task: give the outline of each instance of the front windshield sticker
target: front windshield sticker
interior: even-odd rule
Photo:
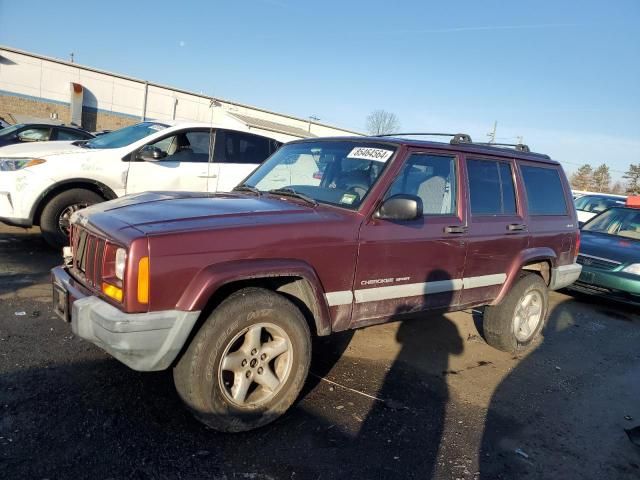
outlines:
[[[347,158],[351,158],[369,160],[381,162],[386,162],[390,157],[393,153],[393,151],[384,149],[361,147],[357,147],[352,149],[350,153],[347,156]]]
[[[356,200],[357,196],[357,195],[345,193],[342,197],[340,201],[341,204],[346,204],[351,205]]]

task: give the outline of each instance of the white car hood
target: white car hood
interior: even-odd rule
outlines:
[[[46,142],[35,142],[11,145],[0,147],[0,157],[38,157],[76,152],[81,151],[85,151],[87,150],[72,144],[72,141],[48,141]]]

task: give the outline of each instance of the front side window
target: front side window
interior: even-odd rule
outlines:
[[[50,137],[50,128],[38,127],[34,127],[23,130],[18,133],[18,136],[21,141],[31,142],[32,141],[48,141]]]
[[[96,149],[110,149],[124,147],[166,128],[168,125],[152,122],[144,122],[138,124],[123,128],[97,137],[81,145],[82,147]]]
[[[515,215],[517,207],[511,165],[507,162],[479,159],[468,159],[467,164],[471,210],[472,215]]]
[[[210,130],[205,131],[199,131],[181,132],[177,134],[163,139],[144,148],[151,147],[158,150],[161,156],[160,161],[185,162],[192,162],[207,163],[209,158],[210,138]]]
[[[358,208],[396,151],[396,146],[380,143],[344,141],[307,141],[298,143],[285,144],[265,162],[256,169],[243,185],[255,188],[262,192],[267,192],[279,189],[288,189],[311,198],[318,202],[353,209]]]
[[[568,211],[563,187],[557,168],[534,167],[527,165],[522,165],[521,169],[527,195],[528,209],[530,215],[567,215]]]
[[[386,198],[398,194],[407,194],[417,196],[423,201],[423,215],[452,215],[456,213],[456,190],[455,157],[426,154],[412,154],[405,163],[402,170],[393,183]]]
[[[612,208],[596,217],[584,226],[582,230],[619,236],[633,239],[640,240],[640,209],[619,208]]]

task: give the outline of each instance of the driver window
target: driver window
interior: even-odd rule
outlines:
[[[190,132],[182,132],[172,136],[163,139],[151,145],[150,148],[156,148],[162,152],[163,157],[160,161],[189,162],[207,163],[209,158],[209,153],[210,131],[192,131]]]
[[[397,194],[407,194],[417,196],[423,201],[423,215],[456,215],[456,190],[455,157],[451,156],[440,156],[424,154],[412,154],[407,160],[402,170],[392,185],[386,196],[388,198]]]
[[[30,128],[21,131],[18,135],[20,140],[29,142],[32,141],[45,141],[49,140],[50,136],[50,128]]]

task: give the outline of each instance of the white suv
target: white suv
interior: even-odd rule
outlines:
[[[75,211],[95,203],[116,198],[126,194],[150,190],[220,191],[229,191],[280,146],[281,142],[271,138],[209,124],[148,121],[127,127],[86,141],[66,142],[44,142],[0,148],[0,221],[10,225],[28,227],[39,224],[46,242],[55,247],[66,244],[70,216]]]

